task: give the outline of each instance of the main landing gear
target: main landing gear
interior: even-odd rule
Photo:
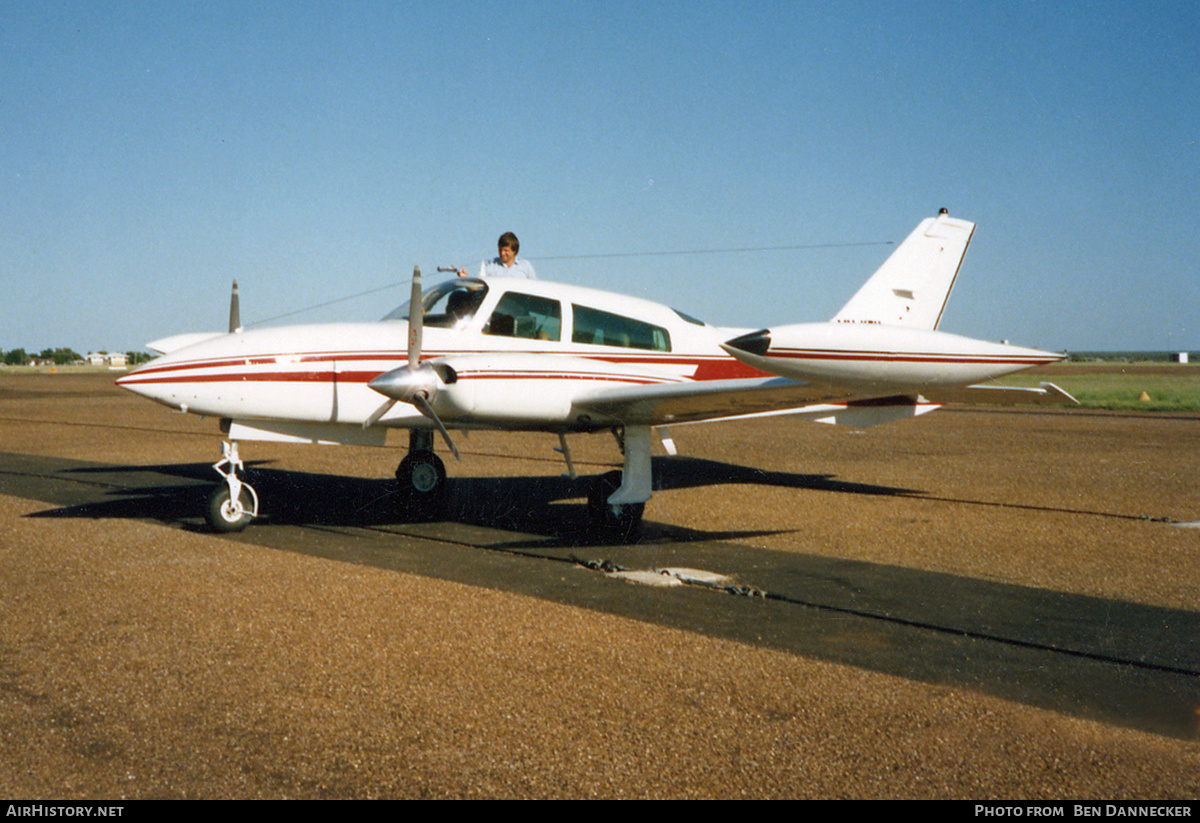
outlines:
[[[587,511],[591,527],[604,538],[628,542],[637,539],[645,506],[652,493],[651,470],[651,441],[650,428],[645,426],[627,426],[617,438],[624,452],[623,471],[612,471],[594,478],[588,491]],[[446,471],[443,462],[433,451],[433,431],[414,429],[410,431],[409,451],[395,471],[402,503],[409,517],[423,520],[434,519],[446,510]],[[561,437],[562,451],[573,477],[574,469],[564,437]]]
[[[223,478],[224,482],[218,484],[210,495],[206,511],[206,521],[216,532],[223,533],[242,531],[258,514],[258,498],[253,488],[238,477],[237,470],[244,470],[244,465],[239,456],[237,442],[222,442],[223,458],[212,466]]]
[[[645,506],[652,493],[651,456],[651,439],[649,426],[626,426],[617,439],[624,453],[623,471],[612,471],[595,478],[588,495],[588,514],[591,525],[605,535],[623,542],[631,542],[637,539]]]
[[[640,524],[644,511],[645,503],[613,504],[608,501],[622,485],[622,471],[611,471],[594,478],[589,489],[587,506],[589,522],[601,535],[623,542],[629,542],[636,539],[640,530]]]
[[[396,478],[400,485],[400,493],[406,512],[416,519],[431,519],[444,510],[446,499],[446,470],[443,462],[433,451],[433,434],[430,430],[411,429],[410,435],[409,453],[403,458],[396,471]]]

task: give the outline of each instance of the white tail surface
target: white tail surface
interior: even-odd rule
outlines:
[[[834,317],[833,322],[889,325],[934,330],[938,325],[975,227],[975,223],[950,217],[944,210],[936,217],[925,219]]]

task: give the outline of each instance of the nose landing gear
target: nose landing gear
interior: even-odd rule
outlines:
[[[209,526],[218,533],[228,533],[240,531],[246,527],[254,517],[258,516],[258,499],[255,490],[238,477],[237,470],[244,470],[244,465],[239,456],[237,442],[222,442],[223,458],[212,466],[223,477],[224,482],[217,485],[210,496],[205,514]]]

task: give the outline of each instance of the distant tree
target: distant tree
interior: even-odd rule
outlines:
[[[58,348],[52,349],[46,348],[39,355],[40,358],[53,361],[56,365],[66,365],[77,361],[82,360],[82,356],[70,348]]]
[[[19,348],[4,353],[4,363],[7,365],[24,365],[29,362],[30,358],[25,349]]]
[[[153,358],[153,355],[142,351],[132,351],[126,353],[127,359],[127,364],[131,366],[136,366],[147,362]]]

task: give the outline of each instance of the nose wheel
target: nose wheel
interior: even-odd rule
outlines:
[[[246,527],[254,517],[250,512],[255,511],[255,501],[249,488],[243,484],[235,503],[228,485],[222,484],[215,487],[209,498],[206,513],[206,520],[214,531],[221,533],[228,533],[240,531]]]
[[[236,442],[223,442],[223,458],[212,466],[224,479],[216,486],[209,498],[205,514],[209,526],[218,533],[228,533],[243,530],[258,513],[258,498],[253,488],[238,477],[237,472],[245,467],[239,456]]]

